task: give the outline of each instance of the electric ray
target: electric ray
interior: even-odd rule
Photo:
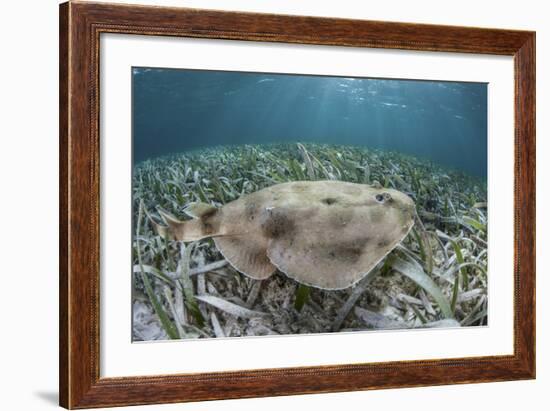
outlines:
[[[155,224],[157,231],[168,238],[184,241],[195,241],[212,236],[218,249],[231,265],[240,272],[254,279],[265,279],[271,276],[277,269],[300,283],[324,289],[334,290],[347,288],[361,279],[385,257],[407,235],[414,223],[415,204],[411,198],[396,190],[353,183],[334,181],[299,181],[274,185],[242,197],[219,208],[201,203],[193,203],[184,210],[194,220],[180,221],[159,209],[166,226]]]

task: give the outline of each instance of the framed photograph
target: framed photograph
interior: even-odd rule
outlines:
[[[535,32],[140,6],[71,2],[60,5],[60,404],[68,409],[527,379],[535,377]]]

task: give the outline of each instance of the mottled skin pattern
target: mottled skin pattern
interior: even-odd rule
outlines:
[[[277,268],[288,276],[304,284],[324,289],[342,289],[351,286],[362,278],[396,246],[408,234],[414,222],[415,204],[408,196],[395,190],[337,181],[317,181],[313,182],[294,182],[279,184],[242,197],[217,209],[212,209],[202,214],[195,220],[178,224],[170,224],[170,229],[176,239],[187,241],[192,241],[207,237],[214,237],[216,245],[225,258],[239,271],[253,278],[262,279],[269,277]]]

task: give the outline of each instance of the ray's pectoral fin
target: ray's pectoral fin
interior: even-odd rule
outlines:
[[[227,235],[213,238],[217,248],[233,267],[242,273],[254,279],[261,280],[268,278],[276,271],[276,267],[271,263],[267,256],[266,242],[264,238],[248,235]]]
[[[290,277],[301,283],[322,289],[337,290],[346,288],[354,284],[366,275],[376,264],[381,256],[370,255],[367,244],[361,243],[361,239],[331,243],[319,243],[313,238],[303,238],[306,236],[298,236],[302,238],[283,238],[270,241],[267,254],[271,262],[280,270]]]

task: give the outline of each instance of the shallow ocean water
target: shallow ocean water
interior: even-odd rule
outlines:
[[[441,82],[140,68],[133,68],[133,277],[133,341],[165,339],[212,338],[358,331],[401,328],[479,326],[487,325],[487,84]],[[355,286],[339,291],[327,291],[303,286],[279,272],[262,282],[248,277],[232,267],[208,237],[189,244],[160,237],[155,225],[164,224],[159,208],[181,220],[189,219],[184,210],[189,203],[200,202],[217,207],[279,182],[310,180],[337,180],[392,188],[408,194],[416,203],[417,220],[409,235]]]

